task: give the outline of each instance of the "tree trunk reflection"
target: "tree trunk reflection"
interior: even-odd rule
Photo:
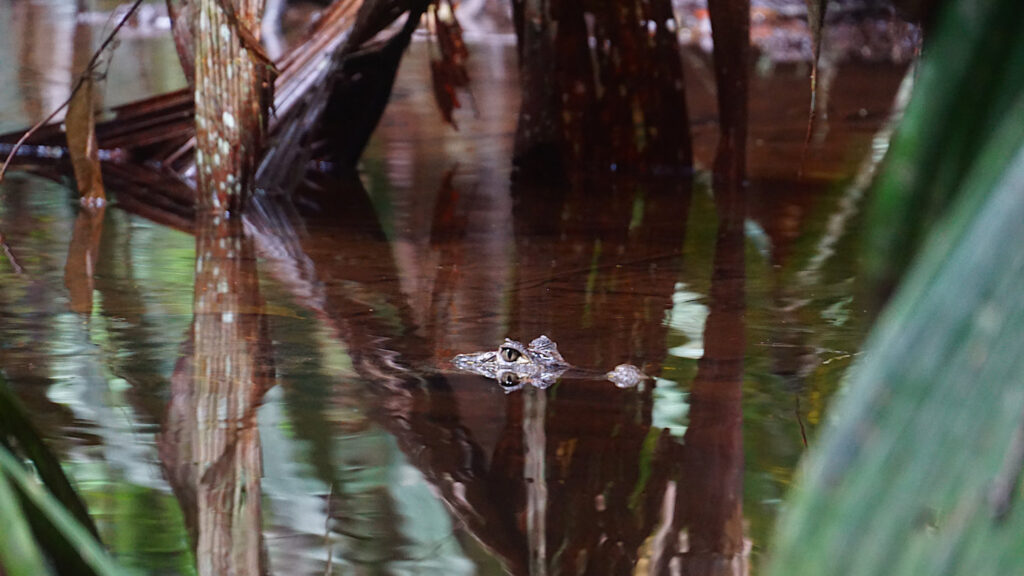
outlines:
[[[161,458],[193,535],[199,575],[254,575],[266,572],[262,536],[260,481],[262,472],[257,410],[273,378],[269,337],[260,294],[253,243],[244,233],[240,217],[227,219],[205,213],[197,219],[194,318],[190,337],[172,378],[170,403],[160,447]]]
[[[690,394],[690,424],[678,449],[680,470],[668,537],[661,539],[653,561],[654,573],[711,576],[738,576],[748,573],[742,506],[744,458],[742,428],[742,396],[745,348],[745,258],[747,93],[749,0],[712,0],[709,4],[715,41],[715,64],[720,120],[720,139],[714,164],[713,189],[718,218],[708,317],[704,329],[704,350]]]
[[[666,542],[678,555],[678,565],[663,554],[657,573],[710,576],[747,574],[746,559],[744,548],[742,502],[744,461],[742,431],[742,392],[745,345],[744,302],[745,267],[744,260],[744,203],[736,182],[721,182],[722,200],[712,279],[709,312],[704,329],[705,352],[698,364],[698,372],[691,389],[690,404],[690,421],[680,452],[681,475],[676,496],[673,529],[677,533],[685,529],[685,538],[677,537]]]

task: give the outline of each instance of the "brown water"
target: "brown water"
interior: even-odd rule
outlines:
[[[0,259],[0,366],[78,485],[109,547],[121,562],[150,574],[241,573],[335,574],[655,574],[671,568],[697,574],[753,574],[771,543],[771,529],[796,467],[867,328],[855,289],[863,191],[851,182],[890,111],[905,65],[851,61],[836,62],[827,119],[820,124],[798,179],[807,108],[806,65],[760,63],[751,80],[747,184],[713,179],[702,167],[691,179],[581,178],[570,186],[540,188],[510,183],[510,158],[516,106],[514,46],[493,40],[473,43],[471,65],[475,107],[459,112],[460,133],[442,125],[430,97],[425,45],[416,41],[402,69],[391,106],[365,157],[360,182],[312,174],[295,208],[267,201],[242,232],[198,226],[198,239],[113,207],[94,217],[77,216],[71,190],[36,177],[14,173],[0,187],[0,227],[24,273]],[[490,348],[507,336],[522,340],[549,335],[573,365],[602,371],[629,361],[654,378],[638,388],[622,390],[602,380],[565,379],[549,389],[505,393],[491,380],[451,371],[451,355]],[[718,136],[708,55],[687,50],[687,92],[699,166],[711,166]],[[4,125],[34,119],[50,101],[19,79],[20,95],[3,97],[25,113],[2,115]],[[138,52],[140,63],[168,49],[166,41],[149,41],[154,50]]]

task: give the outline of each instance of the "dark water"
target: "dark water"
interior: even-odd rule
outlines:
[[[798,178],[807,110],[806,65],[761,63],[752,79],[746,183],[713,178],[703,167],[691,178],[637,180],[603,175],[549,188],[511,183],[509,161],[517,101],[512,44],[493,40],[473,48],[474,107],[459,112],[461,132],[442,126],[431,100],[424,43],[414,43],[383,124],[368,150],[358,182],[311,173],[294,207],[266,201],[242,229],[219,235],[201,225],[186,234],[114,207],[97,217],[79,217],[70,189],[33,176],[13,173],[0,188],[0,227],[24,273],[0,259],[0,366],[75,480],[113,553],[125,564],[153,574],[205,573],[352,574],[555,574],[754,573],[770,545],[772,526],[807,440],[811,441],[866,329],[855,286],[863,193],[853,182],[890,110],[905,66],[848,61],[836,65],[829,106]],[[544,333],[573,365],[602,371],[629,361],[654,378],[638,388],[622,390],[603,380],[564,379],[553,387],[509,393],[485,378],[453,372],[447,361],[455,354],[491,348],[507,336],[526,341]],[[711,166],[717,139],[708,55],[687,51],[687,85],[698,165]]]

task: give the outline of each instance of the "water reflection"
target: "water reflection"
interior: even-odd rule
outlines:
[[[533,390],[508,396],[484,378],[436,374],[429,359],[437,344],[422,336],[442,333],[439,326],[414,327],[389,247],[358,181],[320,181],[310,188],[302,203],[346,216],[331,227],[332,234],[317,234],[324,225],[324,216],[300,214],[266,202],[251,222],[271,271],[301,304],[324,320],[331,336],[349,352],[353,370],[378,400],[367,407],[377,424],[394,435],[406,456],[438,493],[471,535],[500,558],[512,573],[630,573],[638,555],[637,551],[655,523],[665,477],[663,434],[651,427],[651,388],[638,392],[617,389],[604,381],[566,380],[551,390]],[[583,367],[634,361],[657,373],[665,350],[665,314],[670,307],[681,255],[689,188],[623,185],[606,189],[578,187],[561,196],[544,189],[519,189],[515,198],[516,253],[498,260],[480,260],[470,251],[442,250],[445,266],[475,280],[435,287],[433,302],[472,301],[476,293],[448,294],[444,288],[486,286],[483,279],[508,278],[506,284],[487,286],[513,300],[506,317],[513,333],[530,333],[545,325],[564,338],[566,354]],[[457,313],[443,316],[454,334],[467,317]],[[439,209],[434,218],[441,229],[456,219]],[[403,543],[393,534],[380,540],[400,551]]]
[[[25,92],[22,99],[24,118],[31,124],[45,118],[67,98],[73,78],[71,64],[75,52],[73,39],[88,42],[87,38],[74,38],[75,34],[73,19],[68,17],[75,11],[73,3],[67,2],[51,5],[27,2],[18,2],[5,5],[12,46],[8,48],[11,59],[19,62],[17,84]]]
[[[73,234],[69,244],[67,260],[65,267],[65,285],[68,289],[71,310],[86,316],[91,315],[93,307],[94,276],[102,233],[105,208],[83,208],[76,217]]]
[[[51,395],[40,415],[70,406],[92,442],[132,448],[99,461],[134,461],[144,467],[130,477],[161,503],[172,493],[181,512],[162,513],[163,522],[188,532],[184,557],[204,572],[294,571],[308,573],[408,569],[466,573],[660,573],[675,566],[737,574],[757,536],[746,527],[741,385],[745,379],[746,205],[714,185],[718,218],[704,185],[585,181],[563,189],[514,188],[504,202],[487,199],[497,192],[452,178],[437,183],[437,203],[425,221],[432,243],[419,248],[436,274],[428,282],[395,233],[395,222],[358,180],[313,174],[296,205],[262,197],[243,226],[194,225],[189,243],[147,240],[158,228],[118,211],[106,214],[102,235],[81,234],[64,269],[72,231],[34,245],[17,225],[10,230],[29,256],[53,243],[57,269],[40,275],[38,257],[25,258],[37,282],[88,286],[88,275],[74,271],[76,262],[94,262],[91,316],[85,341],[96,347],[71,356],[96,368],[71,379],[92,386],[121,381],[122,400]],[[546,390],[529,389],[507,395],[490,380],[449,371],[446,362],[454,353],[493,346],[500,336],[527,337],[544,331],[553,337],[568,361],[582,368],[602,370],[630,361],[659,379],[625,391],[602,380],[566,379]],[[77,331],[54,334],[43,304],[44,316],[23,316],[5,331],[53,340],[83,338]],[[124,406],[141,435],[131,438],[80,408]],[[68,360],[39,349],[36,375],[68,374]],[[478,222],[504,223],[506,244],[474,242]],[[4,213],[40,225],[20,204],[28,194],[7,195]],[[181,252],[174,267],[160,262],[160,242]],[[5,366],[24,367],[31,354],[6,352]],[[12,296],[19,277],[7,276],[3,293]],[[125,508],[115,518],[143,518],[144,512]],[[421,295],[405,279],[417,279],[431,291]],[[97,242],[97,256],[73,256]],[[85,491],[91,506],[98,502],[94,488]],[[104,487],[127,482],[114,474]],[[708,312],[684,318],[687,307]],[[65,429],[57,418],[48,429]],[[144,471],[157,462],[163,472]]]
[[[739,144],[719,152],[717,176],[681,181],[580,180],[558,188],[509,185],[506,163],[512,138],[500,84],[480,99],[484,130],[467,122],[465,135],[441,141],[427,120],[401,115],[427,108],[399,81],[393,115],[372,147],[362,179],[315,173],[307,175],[295,204],[260,197],[243,226],[194,225],[185,186],[119,165],[107,176],[122,208],[97,218],[75,208],[63,189],[34,178],[13,177],[2,185],[0,223],[26,272],[19,275],[0,259],[0,358],[4,371],[58,448],[119,560],[148,572],[544,574],[742,573],[753,568],[802,444],[793,411],[793,397],[812,402],[808,435],[842,372],[843,362],[827,363],[855,349],[861,328],[840,318],[852,309],[849,282],[858,221],[837,232],[827,222],[851,211],[827,180],[786,180],[773,157],[755,143],[748,163]],[[505,336],[526,340],[543,333],[555,339],[568,362],[602,372],[629,361],[657,379],[624,391],[602,380],[564,379],[546,390],[528,389],[507,395],[494,382],[448,370],[453,354],[495,347]],[[718,139],[706,137],[698,121],[697,156],[709,166]],[[711,91],[694,90],[695,118],[706,117]],[[511,49],[486,48],[486,67],[510,60]],[[746,200],[737,187],[750,172],[750,188],[763,194]],[[870,121],[859,116],[845,134],[871,130]],[[834,115],[829,138],[844,134],[844,116]],[[867,72],[838,70],[837,87]],[[828,239],[830,252],[819,260],[814,250]],[[708,79],[703,63],[687,78]]]
[[[560,189],[515,188],[516,278],[510,290],[509,332],[515,336],[546,330],[570,362],[585,368],[606,370],[619,363],[632,362],[651,375],[661,375],[668,331],[665,321],[681,265],[691,192],[688,184],[619,182],[611,184],[587,182]],[[653,388],[623,391],[601,381],[567,380],[549,392],[536,391],[522,399],[527,418],[522,427],[526,466],[523,472],[528,508],[536,512],[540,541],[530,548],[545,566],[545,573],[631,573],[639,548],[658,519],[660,493],[665,481],[665,437],[652,426]]]
[[[274,377],[269,335],[260,291],[253,242],[244,232],[241,220],[202,212],[196,222],[196,256],[193,323],[170,382],[170,400],[159,443],[161,459],[168,479],[180,503],[194,544],[199,575],[253,575],[265,573],[262,529],[261,496],[262,459],[257,410]]]
[[[671,507],[669,527],[659,538],[651,558],[653,574],[743,575],[748,573],[748,553],[743,514],[743,385],[746,342],[745,331],[746,267],[745,262],[747,195],[745,184],[746,132],[746,79],[731,80],[720,93],[719,98],[737,111],[734,124],[723,123],[713,179],[713,189],[717,211],[717,227],[707,316],[703,333],[704,353],[699,361],[689,396],[689,425],[680,445],[673,446],[673,458],[676,470],[670,490],[666,490],[666,511]],[[734,56],[742,64],[746,55]]]
[[[470,566],[452,537],[453,523],[422,479],[434,474],[434,468],[415,470],[404,461],[427,449],[417,437],[418,448],[404,445],[411,427],[420,428],[411,411],[423,394],[442,384],[430,375],[426,342],[414,332],[409,307],[401,291],[391,246],[384,235],[372,205],[358,178],[337,178],[315,174],[303,190],[304,214],[291,205],[266,198],[258,199],[247,221],[260,253],[267,261],[267,272],[299,306],[312,313],[320,327],[318,336],[297,349],[305,356],[318,349],[323,363],[340,351],[346,360],[337,377],[313,368],[327,393],[298,388],[296,380],[286,384],[286,393],[305,403],[310,392],[322,397],[324,403],[303,414],[295,432],[319,448],[318,476],[328,487],[324,513],[327,549],[321,558],[330,558],[333,564],[374,571],[406,566],[463,574]],[[440,475],[455,473],[443,467]],[[310,368],[292,367],[307,373]],[[405,479],[395,486],[396,476]]]
[[[101,38],[112,24],[108,20],[109,15],[101,15],[99,20],[79,19],[80,3],[68,0],[55,0],[44,2],[0,2],[0,51],[5,65],[0,70],[0,98],[5,104],[0,111],[0,131],[21,130],[45,118],[66,100],[77,77],[74,72],[91,57]],[[115,106],[182,87],[185,83],[172,40],[165,34],[133,34],[128,30],[123,30],[112,57],[104,59],[100,71],[105,81],[97,84],[96,101],[103,106]]]

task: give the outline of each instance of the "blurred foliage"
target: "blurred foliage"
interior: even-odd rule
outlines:
[[[0,539],[0,570],[13,575],[45,573],[46,570],[42,555],[34,540],[29,526],[23,515],[16,492],[9,484],[4,475],[0,473],[0,518],[5,524],[5,537]],[[3,447],[0,451],[7,452]]]
[[[64,474],[59,462],[44,444],[38,432],[28,419],[19,403],[4,381],[0,380],[0,444],[9,451],[17,447],[19,453],[31,461],[36,472],[40,479],[48,488],[56,499],[91,533],[95,536],[97,532],[89,517],[84,505]]]
[[[82,459],[71,455],[64,461],[68,475],[74,479],[82,497],[100,533],[100,540],[118,565],[131,572],[183,576],[197,575],[197,563],[182,509],[173,492],[145,484],[131,477],[131,473],[103,461]]]
[[[974,169],[983,158],[978,153],[1013,113],[1024,81],[1024,51],[1021,46],[1024,10],[1019,2],[996,0],[977,2],[959,0],[947,4],[937,24],[933,41],[926,44],[917,82],[917,94],[892,142],[886,168],[879,178],[869,218],[873,226],[866,264],[869,280],[879,288],[880,301],[888,297],[913,257],[923,246],[931,229],[948,216],[948,209],[967,187],[967,178],[985,178],[989,183],[981,189],[988,190],[1000,175],[998,171],[976,173]],[[1009,155],[1013,150],[1007,146],[1002,152]]]
[[[84,506],[62,470],[58,461],[45,445],[6,383],[0,378],[0,521],[5,527],[6,537],[0,547],[0,572],[12,576],[29,575],[36,576],[49,573],[114,575],[123,573],[108,556],[96,536],[96,530]],[[31,463],[31,470],[21,460]]]
[[[855,365],[832,413],[833,420],[805,464],[780,523],[770,574],[1016,574],[1024,562],[1019,536],[1024,528],[1024,509],[1016,502],[1024,458],[1024,389],[1018,384],[1024,371],[1024,302],[1018,294],[1024,281],[1024,194],[1024,28],[1018,0],[955,1],[945,5],[921,64],[917,87],[877,185],[870,225],[875,229],[869,257],[873,277],[884,293],[896,283],[913,256],[917,258],[867,341],[865,358]]]

